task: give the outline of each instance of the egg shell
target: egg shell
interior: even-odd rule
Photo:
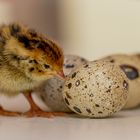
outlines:
[[[73,71],[67,76],[63,90],[63,96],[64,100],[69,108],[80,115],[88,117],[93,117],[97,118],[110,116],[111,115],[123,108],[127,101],[129,84],[128,86],[128,80],[126,76],[122,70],[117,66],[109,62],[103,61],[104,60],[100,61],[88,62],[88,64],[85,64],[80,66]]]
[[[63,100],[62,93],[62,89],[64,84],[64,80],[60,79],[56,77],[54,77],[44,82],[42,86],[37,89],[36,91],[41,98],[44,103],[48,106],[51,111],[64,112],[72,112],[66,105],[64,101]],[[65,75],[67,75],[79,65],[87,63],[87,60],[79,56],[71,55],[65,55],[64,59],[64,63],[63,70]]]
[[[113,55],[102,59],[105,59],[113,63],[114,64],[119,66],[123,70],[126,75],[128,79],[129,85],[129,95],[128,100],[124,108],[125,109],[130,109],[136,107],[140,104],[140,55],[129,55],[120,54],[116,55]]]
[[[71,72],[73,70],[78,66],[82,64],[86,64],[88,62],[85,58],[75,55],[65,55],[64,60],[64,64],[63,69],[65,76],[69,75]]]
[[[42,101],[48,106],[50,111],[63,112],[71,112],[71,111],[65,104],[62,97],[62,89],[64,81],[56,78],[52,78],[50,79],[43,83],[43,84],[40,88],[38,92],[40,97],[41,97]]]

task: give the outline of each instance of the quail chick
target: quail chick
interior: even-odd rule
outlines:
[[[55,75],[59,75],[59,76],[63,77],[63,53],[61,49],[55,43],[44,36],[31,29],[30,29],[25,26],[19,24],[13,23],[15,24],[6,25],[2,25],[0,28],[0,93],[1,91],[4,95],[11,96],[15,96],[22,92],[29,102],[31,106],[30,110],[22,114],[30,117],[37,116],[48,117],[53,114],[50,114],[52,113],[42,111],[34,102],[31,96],[32,90],[40,85],[46,80],[50,78]],[[22,113],[6,111],[1,106],[0,111],[0,115],[5,115],[12,116],[21,115]]]

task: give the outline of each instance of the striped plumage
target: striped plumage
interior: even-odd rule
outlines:
[[[58,45],[46,37],[41,34],[38,33],[34,30],[30,29],[25,26],[17,24],[12,24],[8,25],[2,25],[0,28],[0,92],[1,92],[5,95],[13,96],[18,94],[21,92],[25,93],[26,92],[33,89],[38,86],[44,81],[56,74],[62,71],[63,67],[63,55],[62,51],[58,46]]]

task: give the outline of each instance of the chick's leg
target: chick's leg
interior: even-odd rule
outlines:
[[[45,117],[49,118],[53,116],[63,116],[64,114],[65,113],[57,112],[59,113],[50,112],[46,112],[40,109],[35,103],[32,98],[31,93],[30,91],[29,93],[25,93],[24,95],[30,104],[30,108],[31,107],[29,111],[25,112],[24,115],[28,117],[36,117],[34,116],[39,117]]]
[[[0,108],[0,116],[20,116],[21,114],[22,113],[12,111],[8,111],[4,109],[1,107]]]

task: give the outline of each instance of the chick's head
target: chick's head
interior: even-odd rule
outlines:
[[[39,81],[41,80],[45,80],[57,74],[62,72],[63,66],[63,54],[62,50],[58,47],[58,45],[44,36],[31,29],[28,29],[27,27],[17,24],[12,24],[8,26],[4,25],[1,29],[0,32],[0,40],[2,40],[0,46],[1,46],[0,50],[3,60],[8,65],[11,67],[16,67],[18,71],[23,73],[30,79]]]

